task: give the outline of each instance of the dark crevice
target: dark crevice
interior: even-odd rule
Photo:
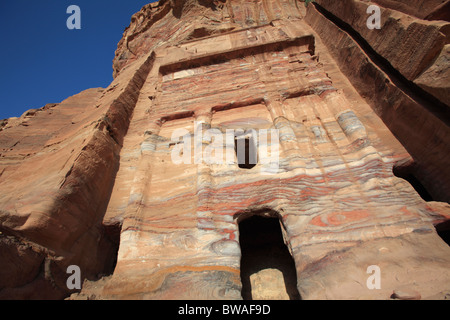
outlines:
[[[447,125],[450,125],[450,108],[438,99],[424,90],[413,82],[409,80],[390,64],[388,60],[376,52],[366,40],[350,25],[334,15],[318,4],[317,3],[313,3],[318,12],[322,14],[326,18],[340,29],[348,34],[361,48],[372,62],[387,75],[394,84],[396,86],[412,99],[432,113]]]
[[[447,221],[440,223],[435,226],[437,233],[446,244],[450,246],[450,220],[447,220]]]
[[[446,242],[450,247],[450,230],[446,229],[448,230],[437,230],[438,235],[445,241],[443,242]]]
[[[117,259],[120,242],[120,236],[122,228],[122,224],[118,222],[114,222],[116,223],[105,225],[103,226],[104,230],[104,237],[108,243],[108,252],[103,272],[102,271],[102,276],[107,276],[112,275],[115,269],[117,263]]]
[[[402,178],[409,182],[410,184],[416,191],[421,197],[423,200],[428,201],[433,201],[433,197],[431,196],[427,190],[422,184],[413,174],[410,174],[403,177],[400,178]]]
[[[405,180],[410,183],[410,184],[420,196],[423,200],[428,201],[432,201],[434,200],[428,191],[418,179],[415,174],[415,170],[416,166],[413,164],[401,166],[393,166],[393,173],[396,177],[401,178]]]

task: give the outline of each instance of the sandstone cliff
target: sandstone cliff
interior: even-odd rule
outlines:
[[[448,231],[450,215],[449,110],[449,31],[447,1],[376,0],[381,9],[382,29],[373,31],[366,27],[368,0],[317,0],[306,7],[303,2],[287,0],[223,0],[163,0],[145,6],[133,17],[117,48],[113,63],[114,81],[105,89],[89,89],[58,104],[27,112],[19,118],[3,120],[0,131],[0,299],[64,298],[75,292],[66,288],[67,266],[78,265],[86,282],[72,299],[239,299],[250,296],[262,298],[345,299],[385,299],[412,296],[435,299],[445,298],[450,288]],[[280,163],[275,169],[261,162],[246,169],[235,163],[173,163],[171,156],[176,143],[170,140],[174,130],[182,128],[192,135],[200,129],[225,133],[227,129],[277,129],[280,135]],[[267,239],[269,251],[286,244],[285,256],[292,256],[293,275],[286,276],[279,264],[260,266],[250,276],[244,272],[244,260],[257,263],[263,242],[252,243],[252,237]],[[380,290],[367,289],[367,266],[379,265],[384,281]],[[281,231],[279,238],[263,223],[259,228],[254,216],[275,221]],[[233,153],[235,146],[224,143],[223,148]],[[266,236],[253,232],[267,227]],[[204,140],[200,143],[206,149],[212,142]]]

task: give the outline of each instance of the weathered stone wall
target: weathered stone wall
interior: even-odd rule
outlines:
[[[414,163],[414,172],[435,197],[442,199],[449,195],[448,172],[448,124],[435,114],[447,110],[427,108],[427,102],[410,96],[388,73],[367,57],[367,52],[316,5],[292,1],[163,1],[148,5],[135,15],[118,46],[113,64],[115,80],[107,89],[92,89],[51,108],[45,108],[6,123],[0,133],[3,151],[0,160],[0,224],[0,250],[9,259],[2,260],[0,298],[39,298],[38,288],[47,287],[48,298],[60,298],[69,294],[65,287],[65,268],[72,263],[80,266],[86,282],[74,299],[242,299],[240,223],[255,215],[278,218],[286,245],[295,262],[298,290],[302,299],[389,299],[395,290],[431,298],[443,298],[450,287],[449,247],[437,234],[434,226],[450,219],[449,204],[424,201],[408,182],[395,176],[393,168],[409,170]],[[319,0],[318,5],[345,22],[401,75],[412,83],[434,68],[447,70],[444,58],[434,59],[444,51],[446,23],[419,20],[402,13],[382,9],[387,29],[398,31],[391,37],[364,29],[366,2],[346,1],[340,12],[331,1]],[[273,167],[261,160],[251,169],[239,168],[234,152],[234,141],[226,139],[226,129],[278,129],[280,145],[279,164]],[[270,293],[282,284],[281,272],[263,270],[252,277],[258,296],[287,297]],[[211,164],[195,161],[198,149],[232,154],[231,161]],[[369,265],[378,265],[382,272],[382,289],[370,291],[366,285]],[[191,152],[190,163],[174,164],[172,154],[182,145]],[[205,138],[195,142],[193,134],[210,129],[222,134],[222,143]],[[24,134],[34,136],[26,152],[15,138]],[[170,139],[175,129],[183,129],[189,139],[183,142]],[[440,103],[446,103],[436,91],[425,89]],[[439,88],[446,83],[435,79],[427,88]],[[40,137],[41,123],[54,125]],[[272,286],[260,289],[262,279],[272,279]],[[417,43],[424,39],[433,45],[418,49]],[[409,32],[412,23],[424,33]],[[391,18],[400,16],[410,24]]]
[[[336,6],[334,1],[318,0],[319,7],[309,6],[306,20],[321,36],[327,47],[332,53],[342,70],[413,157],[415,164],[411,170],[427,188],[435,200],[449,201],[448,181],[450,174],[447,163],[449,127],[449,113],[448,104],[450,95],[447,81],[449,69],[443,61],[447,51],[446,34],[449,24],[442,21],[431,22],[414,19],[401,13],[388,10],[382,11],[382,30],[370,30],[364,26],[369,15],[365,13],[368,4],[358,1],[344,1],[344,10]],[[412,26],[421,26],[421,28],[437,31],[435,38],[429,33],[427,39],[441,39],[437,51],[431,46],[423,45],[420,39],[423,35]],[[420,60],[428,70],[417,69]],[[347,23],[346,30],[341,29],[342,23]],[[416,78],[409,75],[422,73]],[[421,43],[419,48],[412,43]],[[399,52],[391,54],[400,48]],[[434,86],[432,82],[440,84]]]

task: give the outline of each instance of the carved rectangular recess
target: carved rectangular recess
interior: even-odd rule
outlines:
[[[262,102],[250,105],[246,105],[244,101],[243,102],[213,107],[214,114],[212,118],[211,127],[215,127],[223,129],[251,129],[249,128],[257,129],[262,128],[267,129],[273,126],[273,122],[267,107]]]
[[[162,64],[159,71],[165,80],[168,74],[190,69],[195,69],[201,66],[204,66],[223,63],[235,59],[266,52],[281,51],[288,47],[299,47],[299,52],[309,52],[312,56],[315,51],[314,38],[311,34],[303,36],[275,41],[271,41],[260,44],[252,45],[248,45],[229,50],[218,52],[194,55],[186,59],[163,65]],[[189,71],[194,74],[196,71]]]

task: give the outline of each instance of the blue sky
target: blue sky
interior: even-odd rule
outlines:
[[[112,82],[112,62],[117,45],[121,38],[124,30],[129,24],[132,15],[152,0],[8,0],[0,0],[0,119],[19,116],[28,109],[43,107],[46,103],[57,103],[88,88],[106,87]],[[69,30],[66,25],[66,21],[72,15],[65,13],[70,5],[78,5],[81,10],[81,30]]]

